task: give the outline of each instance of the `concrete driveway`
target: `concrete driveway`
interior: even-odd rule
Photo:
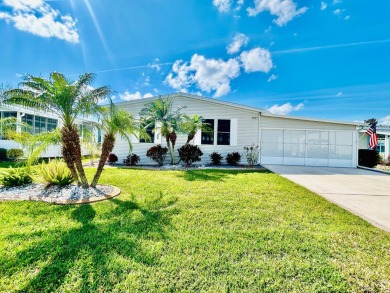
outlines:
[[[300,166],[265,165],[266,168],[322,196],[328,200],[357,215],[380,228],[390,232],[390,175],[383,174],[367,170],[352,168],[311,167]]]

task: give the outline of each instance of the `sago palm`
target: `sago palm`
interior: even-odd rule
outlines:
[[[102,146],[101,154],[98,166],[92,182],[90,187],[96,187],[104,167],[106,161],[109,155],[112,151],[114,147],[116,138],[119,134],[120,137],[128,142],[130,150],[132,149],[132,143],[131,145],[130,135],[145,137],[146,132],[140,130],[139,123],[135,121],[132,115],[125,111],[119,109],[111,102],[110,107],[102,109],[102,115],[101,128],[104,134]]]
[[[61,138],[63,158],[76,181],[84,187],[88,187],[88,182],[85,175],[81,159],[81,149],[78,129],[75,123],[76,118],[80,117],[86,114],[92,114],[97,113],[99,109],[98,102],[109,95],[112,91],[107,87],[101,87],[94,89],[90,87],[95,78],[94,74],[88,73],[81,75],[77,81],[68,80],[62,73],[52,72],[49,79],[28,75],[18,88],[5,91],[1,100],[3,104],[15,104],[30,108],[46,111],[53,112],[59,116],[63,123],[61,130]]]
[[[171,160],[171,164],[175,163],[174,153],[175,145],[177,138],[177,133],[183,133],[182,124],[184,114],[179,111],[185,107],[180,106],[173,110],[173,98],[168,97],[164,99],[161,97],[155,101],[151,102],[145,105],[145,106],[140,112],[140,116],[142,117],[143,121],[147,128],[152,127],[155,131],[159,130],[162,137],[165,137],[167,146],[170,154]]]

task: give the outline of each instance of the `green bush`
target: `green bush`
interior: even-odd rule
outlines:
[[[3,161],[7,159],[7,150],[4,148],[0,148],[0,161]]]
[[[14,168],[10,167],[6,170],[1,172],[0,175],[0,181],[4,186],[9,187],[14,187],[32,183],[33,180],[29,172],[28,172],[26,168]]]
[[[167,147],[163,147],[159,144],[148,149],[146,155],[148,157],[152,160],[156,162],[161,166],[163,165],[168,149]]]
[[[133,166],[137,165],[140,161],[140,157],[138,155],[134,154],[131,154],[127,156],[126,159],[123,160],[123,163],[127,166]]]
[[[46,183],[50,186],[50,185],[65,186],[71,184],[74,180],[73,176],[72,175],[65,162],[58,160],[53,160],[46,164],[42,163],[40,170]]]
[[[189,144],[185,144],[180,148],[178,150],[180,159],[187,164],[185,165],[188,166],[192,165],[192,163],[197,161],[201,161],[201,157],[203,154],[203,153],[198,146]]]
[[[23,157],[24,153],[22,149],[16,148],[12,148],[7,151],[7,158],[13,160],[15,160],[21,157]]]
[[[245,146],[244,149],[244,153],[247,160],[248,165],[253,166],[258,164],[259,152],[259,146],[253,144],[250,146]]]
[[[211,162],[212,165],[217,166],[221,165],[221,162],[223,158],[222,155],[217,152],[214,152],[209,155]]]
[[[110,153],[107,160],[109,163],[110,164],[115,164],[118,160],[117,154],[116,156],[114,153]]]
[[[228,165],[237,166],[241,159],[241,154],[237,152],[231,152],[233,153],[228,153],[226,157],[226,161]]]
[[[379,164],[381,159],[381,157],[377,151],[373,150],[363,149],[359,149],[358,152],[358,165],[367,167],[372,168]]]

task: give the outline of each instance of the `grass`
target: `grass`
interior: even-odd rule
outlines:
[[[10,161],[0,161],[0,168],[7,168],[11,166],[12,167],[14,167],[18,165],[14,162]]]
[[[115,199],[90,205],[60,206],[37,202],[0,202],[0,291],[91,292],[197,291],[226,292],[390,292],[390,234],[382,231],[307,190],[275,174],[260,171],[204,170],[178,171],[156,171],[110,168],[103,173],[102,182],[121,187],[122,194]],[[86,169],[90,177],[94,169]]]

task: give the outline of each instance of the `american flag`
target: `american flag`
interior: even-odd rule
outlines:
[[[374,150],[376,147],[378,143],[378,140],[376,130],[377,123],[375,121],[366,132],[366,134],[370,136],[369,147],[370,148]]]

